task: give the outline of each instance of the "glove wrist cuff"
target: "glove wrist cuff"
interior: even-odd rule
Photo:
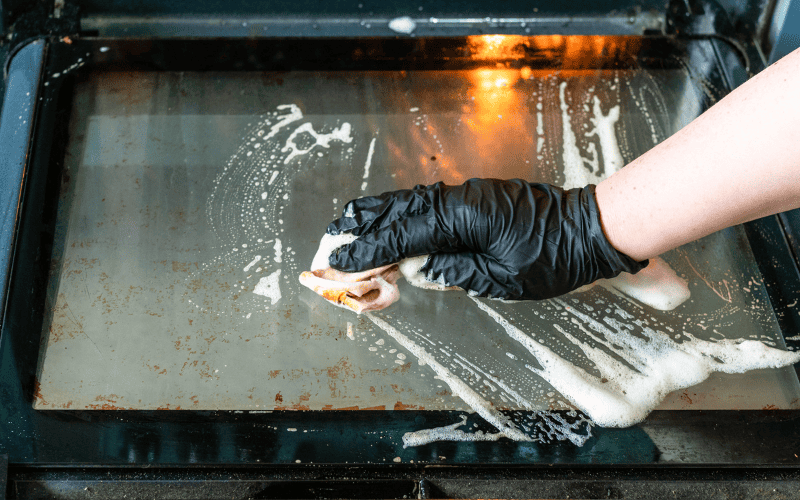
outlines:
[[[611,278],[623,272],[634,274],[648,265],[649,260],[638,261],[619,251],[611,245],[602,228],[599,209],[596,198],[594,184],[590,184],[580,190],[580,198],[581,206],[588,219],[589,230],[587,234],[587,242],[597,258],[596,262],[602,263],[598,268],[599,274],[598,278]]]

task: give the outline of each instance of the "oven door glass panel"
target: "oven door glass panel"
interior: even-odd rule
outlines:
[[[592,364],[571,338],[604,349],[589,335],[592,324],[622,326],[638,337],[648,327],[682,344],[690,338],[758,340],[786,349],[742,228],[731,228],[665,254],[660,262],[688,286],[690,298],[670,311],[662,311],[604,284],[551,301],[514,303],[479,300],[482,307],[465,293],[420,290],[401,282],[401,301],[371,317],[333,307],[298,283],[298,275],[308,268],[327,224],[355,197],[435,182],[460,183],[472,177],[516,178],[560,184],[594,182],[653,147],[699,114],[704,88],[684,70],[547,71],[490,67],[460,71],[360,71],[257,73],[91,72],[76,85],[61,197],[35,404],[36,409],[193,409],[204,410],[343,409],[389,409],[470,410],[470,406],[427,364],[420,363],[409,346],[418,345],[481,399],[501,409],[567,408],[566,398],[530,369],[539,367],[529,351],[486,312],[491,309],[550,350],[592,373]],[[668,395],[660,409],[724,409],[797,408],[800,387],[793,368],[713,375],[700,385]]]

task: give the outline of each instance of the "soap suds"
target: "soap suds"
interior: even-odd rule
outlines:
[[[366,190],[368,182],[370,168],[374,151],[376,141],[376,137],[373,137],[370,144],[367,157],[364,168],[363,181],[361,187],[362,192]]]
[[[498,433],[486,433],[479,431],[472,433],[463,431],[458,428],[467,424],[467,417],[463,415],[461,421],[448,426],[426,429],[407,433],[403,435],[403,448],[414,447],[441,441],[475,442],[482,441],[497,441],[505,435]]]
[[[579,321],[580,329],[587,337],[605,348],[596,347],[575,337],[558,325],[553,325],[567,340],[578,347],[601,376],[594,375],[566,360],[513,325],[495,310],[479,300],[473,298],[474,302],[503,328],[510,337],[521,344],[537,359],[541,369],[528,365],[528,369],[540,376],[555,388],[573,405],[589,416],[596,424],[606,427],[627,427],[642,421],[664,398],[668,393],[698,384],[706,379],[714,372],[739,373],[762,368],[780,368],[800,361],[800,355],[769,347],[761,342],[741,339],[711,342],[698,339],[684,331],[684,336],[690,340],[678,344],[665,333],[656,331],[635,321],[645,338],[639,337],[612,318],[604,325],[557,298],[553,301]]]
[[[282,254],[283,256],[282,247],[282,243],[280,239],[281,238],[275,238],[275,242],[273,247],[275,255],[274,260],[274,262],[279,263],[283,262],[282,261]]]
[[[282,163],[287,164],[296,157],[310,152],[314,147],[319,146],[328,149],[332,140],[337,140],[346,143],[350,143],[353,139],[351,135],[351,125],[346,122],[339,127],[335,128],[332,132],[325,134],[321,134],[315,131],[311,123],[305,123],[294,130],[286,140],[284,147],[280,151],[284,153],[290,151]],[[307,133],[313,137],[315,142],[305,149],[298,147],[295,140],[299,134]]]
[[[244,272],[248,272],[255,264],[261,260],[261,256],[260,255],[256,255],[254,259],[246,266],[243,269]]]
[[[271,305],[275,305],[282,297],[279,282],[279,278],[282,270],[278,269],[271,274],[265,277],[262,277],[254,288],[253,293],[259,295],[266,297],[270,300]]]
[[[388,24],[389,29],[398,33],[405,34],[410,34],[414,31],[416,27],[416,23],[411,18],[407,16],[393,18]]]

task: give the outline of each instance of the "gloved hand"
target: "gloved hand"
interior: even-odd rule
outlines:
[[[558,187],[519,180],[472,179],[459,186],[448,186],[442,183],[352,200],[346,205],[342,217],[328,225],[328,233],[353,232],[359,239],[340,248],[329,257],[330,266],[340,271],[355,272],[398,262],[409,257],[431,254],[421,270],[429,280],[460,287],[474,294],[512,300],[543,299],[561,295],[600,278],[611,278],[622,272],[635,273],[647,265],[647,261],[638,262],[614,249],[602,231],[593,186],[565,191]]]

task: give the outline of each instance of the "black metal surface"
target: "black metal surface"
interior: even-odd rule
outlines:
[[[651,0],[640,1],[628,0],[623,1],[609,0],[572,2],[568,5],[555,5],[544,0],[538,0],[521,3],[509,3],[491,4],[468,1],[422,0],[412,4],[397,0],[388,1],[368,0],[355,2],[343,1],[324,2],[323,6],[312,0],[305,0],[294,2],[237,0],[233,1],[217,0],[173,0],[169,1],[145,0],[133,3],[122,0],[79,0],[74,2],[89,15],[100,13],[119,15],[125,14],[146,15],[171,14],[205,14],[262,13],[320,15],[330,14],[338,16],[354,12],[372,12],[390,15],[406,15],[416,13],[452,12],[462,16],[479,15],[489,12],[496,14],[512,12],[522,12],[530,14],[537,12],[548,13],[557,12],[576,15],[583,13],[597,15],[614,11],[641,10],[663,8],[663,2]]]
[[[800,499],[800,473],[787,469],[754,469],[714,467],[686,469],[641,467],[616,468],[600,467],[569,468],[563,467],[462,467],[398,465],[390,468],[370,466],[350,467],[301,466],[287,467],[152,468],[146,470],[126,468],[71,468],[67,469],[11,467],[10,484],[14,498],[146,498],[150,499],[171,498],[405,498],[579,498],[590,499],[611,498],[640,499],[663,498],[700,499],[760,498],[767,499]]]
[[[460,412],[289,412],[255,413],[218,412],[34,411],[30,405],[36,392],[35,368],[43,306],[53,233],[56,193],[59,189],[73,74],[45,87],[40,105],[11,288],[11,300],[1,338],[0,453],[7,453],[13,464],[206,464],[309,463],[387,463],[397,470],[397,463],[460,464],[516,463],[521,464],[659,464],[664,450],[669,450],[671,462],[687,464],[799,464],[796,450],[800,448],[799,413],[790,411],[654,412],[642,425],[626,429],[594,429],[595,436],[581,448],[565,444],[518,443],[507,441],[488,443],[438,443],[403,450],[401,436],[406,431],[450,424],[458,419]],[[136,52],[132,44],[110,52],[144,54],[129,62],[131,67],[183,67],[229,69],[249,51],[263,54],[264,43],[227,44],[175,41],[165,44],[140,41]],[[637,64],[671,64],[668,54],[706,54],[713,63],[714,51],[705,41],[686,41],[646,40]],[[82,56],[105,67],[124,64],[124,60],[98,59],[99,49],[109,41],[52,44],[48,72],[61,71]],[[761,271],[773,269],[776,294],[781,295],[780,286],[792,287],[789,254],[784,239],[769,237],[750,240],[768,264]],[[418,46],[438,55],[457,45],[453,42],[398,41],[397,52]],[[379,64],[424,68],[431,61],[421,55]],[[312,45],[300,60],[308,61],[325,53]],[[630,64],[626,58],[613,58],[594,64]],[[291,432],[289,428],[322,429],[314,434]],[[349,58],[346,65],[366,65],[364,58]],[[796,325],[782,325],[788,336],[797,334]],[[283,42],[282,49],[301,47],[301,42]],[[772,262],[774,255],[787,256],[788,262]],[[558,61],[558,54],[549,54],[550,62]],[[375,429],[381,429],[381,439],[375,440]],[[369,49],[371,41],[340,43],[363,43]],[[460,63],[452,56],[448,64]]]
[[[5,500],[7,495],[8,481],[8,456],[5,454],[0,454],[0,500]]]
[[[0,294],[0,304],[5,304],[8,274],[11,265],[12,249],[15,234],[18,209],[22,190],[23,175],[30,146],[31,132],[33,130],[35,105],[42,68],[45,43],[37,40],[19,51],[9,69],[8,91],[0,120],[0,142],[3,146],[3,153],[0,157],[0,231]]]
[[[0,113],[2,113],[3,103],[5,96],[6,85],[7,79],[7,75],[5,70],[0,71]],[[3,37],[2,41],[0,41],[0,67],[5,68],[8,57],[8,45]]]

